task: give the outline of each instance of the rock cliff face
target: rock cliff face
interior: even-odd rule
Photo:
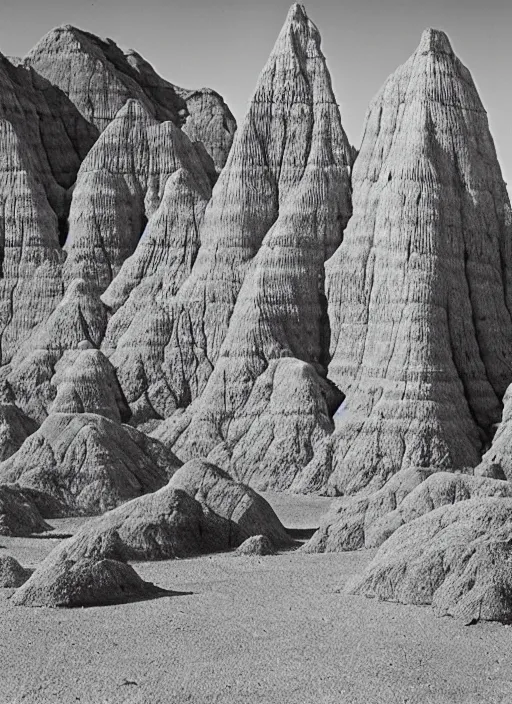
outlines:
[[[327,264],[327,283],[332,337],[329,376],[347,396],[337,415],[335,433],[309,469],[330,476],[328,484],[331,493],[352,493],[369,484],[378,488],[395,472],[408,467],[451,469],[477,465],[485,439],[501,415],[501,399],[511,379],[512,331],[511,245],[512,241],[510,206],[488,125],[487,118],[468,70],[457,59],[444,32],[426,30],[414,55],[390,77],[373,102],[368,113],[362,146],[354,167],[353,186],[354,213],[339,249]]]
[[[233,353],[243,358],[252,354],[251,344],[261,347],[243,372],[249,383],[238,402],[241,407],[248,399],[252,384],[274,357],[297,355],[311,365],[319,364],[322,275],[323,260],[339,242],[349,211],[348,177],[350,148],[341,126],[316,28],[297,4],[292,8],[260,78],[246,117],[236,135],[231,152],[207,207],[200,232],[201,246],[191,273],[170,306],[171,328],[164,361],[169,403],[182,408],[202,394],[225,342],[237,299],[239,308],[225,355]],[[305,315],[306,341],[298,341],[299,316]],[[321,389],[313,394],[320,408],[326,408]],[[244,365],[243,359],[230,372],[229,384]],[[250,316],[241,330],[236,329],[246,314]],[[212,437],[209,450],[224,437]],[[263,294],[263,287],[270,286],[267,300]],[[234,398],[225,414],[232,415]],[[166,428],[167,440],[175,432]],[[322,196],[330,199],[327,204],[321,200]],[[272,298],[277,288],[279,299]]]

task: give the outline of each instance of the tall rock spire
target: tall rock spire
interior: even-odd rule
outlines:
[[[444,32],[428,29],[412,57],[389,78],[369,108],[361,149],[352,173],[354,213],[339,249],[326,265],[333,352],[328,375],[347,396],[337,415],[335,434],[309,468],[323,482],[328,474],[331,492],[354,492],[370,483],[378,488],[390,475],[406,467],[455,468],[477,465],[488,430],[500,419],[502,397],[512,377],[512,235],[510,206],[485,112],[469,72],[456,57]]]
[[[300,5],[294,5],[290,11],[270,57],[261,74],[247,114],[237,133],[227,162],[214,189],[200,232],[201,246],[191,274],[179,291],[170,309],[171,327],[165,354],[164,367],[168,382],[168,396],[178,406],[183,406],[201,394],[218,359],[241,287],[248,271],[265,237],[282,212],[287,212],[286,218],[293,218],[292,199],[304,197],[304,210],[309,211],[307,196],[298,196],[298,189],[303,187],[317,158],[329,162],[331,170],[348,170],[351,150],[342,128],[317,30]],[[335,198],[339,219],[337,233],[324,234],[330,244],[320,244],[320,259],[336,239],[340,239],[343,226],[349,214],[348,188]],[[325,189],[331,188],[331,179],[342,178],[329,172]],[[318,145],[319,155],[313,151]]]
[[[235,476],[260,488],[289,489],[312,457],[316,445],[333,431],[331,416],[342,397],[326,380],[325,351],[328,341],[324,287],[324,262],[339,245],[350,214],[349,153],[324,59],[315,68],[311,85],[312,123],[305,166],[300,179],[282,201],[278,218],[265,237],[243,282],[216,365],[203,393],[180,420],[181,427],[187,419],[192,421],[174,446],[184,457],[199,456],[213,452],[217,462]],[[320,57],[319,38],[315,29],[310,29],[316,51]],[[302,9],[293,8],[291,18],[303,17]],[[156,434],[165,438],[166,423]]]

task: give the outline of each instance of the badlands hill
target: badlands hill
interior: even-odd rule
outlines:
[[[212,89],[183,89],[162,78],[139,53],[66,24],[48,33],[23,60],[0,57],[0,482],[5,531],[22,534],[46,530],[45,518],[100,514],[44,562],[16,596],[16,604],[59,604],[67,589],[72,603],[99,603],[107,592],[154,596],[159,592],[132,572],[125,561],[172,558],[241,547],[240,555],[272,553],[291,544],[277,516],[255,490],[321,494],[340,497],[299,554],[380,546],[379,552],[352,591],[408,603],[432,603],[437,612],[469,619],[509,619],[512,603],[507,595],[510,528],[512,333],[512,213],[484,108],[471,76],[442,31],[426,29],[413,56],[390,77],[369,106],[359,153],[348,142],[318,31],[302,6],[293,5],[261,74],[239,129],[222,97]]]

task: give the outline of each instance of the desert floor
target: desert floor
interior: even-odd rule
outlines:
[[[362,570],[374,552],[360,552],[330,555],[304,555],[291,552],[269,557],[239,557],[223,554],[178,561],[139,564],[135,567],[145,579],[184,594],[117,606],[70,610],[34,609],[11,606],[8,598],[12,590],[0,590],[0,703],[181,704],[252,704],[386,704],[441,703],[488,704],[512,702],[512,628],[494,623],[466,627],[453,620],[435,618],[430,609],[376,602],[336,592],[350,578]],[[287,527],[295,529],[297,538],[315,526],[329,504],[329,499],[265,495]],[[0,545],[27,566],[35,566],[58,541],[54,539],[0,539]],[[70,532],[79,521],[54,521],[60,533]]]

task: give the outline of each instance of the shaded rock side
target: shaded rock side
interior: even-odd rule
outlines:
[[[30,434],[36,431],[38,427],[37,423],[27,416],[14,402],[13,395],[7,384],[0,389],[0,461],[6,459],[17,451]]]
[[[86,280],[94,292],[102,293],[118,273],[124,261],[134,252],[148,220],[157,209],[162,199],[167,179],[180,168],[191,173],[204,198],[210,196],[210,184],[199,154],[185,134],[171,122],[158,123],[141,102],[129,100],[104,131],[82,164],[73,193],[69,222],[69,233],[65,246],[67,254],[64,270],[66,282],[78,277]]]
[[[378,547],[391,535],[403,525],[442,506],[478,498],[503,497],[512,497],[512,486],[509,482],[457,473],[437,472],[430,474],[426,470],[402,470],[391,477],[381,489],[373,493],[361,493],[338,500],[322,520],[318,529],[302,549],[306,552],[333,552]]]
[[[93,413],[51,413],[36,433],[30,436],[14,455],[0,464],[0,482],[13,483],[36,490],[62,504],[64,515],[89,515],[101,513],[137,496],[157,490],[164,485],[180,463],[157,441],[130,427]]]
[[[181,88],[171,84],[156,73],[152,66],[135,51],[130,50],[125,53],[127,61],[138,74],[138,81],[148,95],[154,98],[160,98],[160,102],[167,103],[172,94],[177,95],[184,100],[188,114],[185,118],[182,128],[192,142],[201,142],[213,160],[216,171],[220,173],[226,162],[233,140],[237,125],[234,117],[221,95],[210,88],[204,88],[192,90]]]
[[[274,246],[283,248],[283,267],[288,256],[300,258],[300,249],[290,232],[294,215],[291,209],[294,197],[303,197],[304,217],[311,217],[305,192],[297,193],[323,164],[331,164],[324,173],[326,191],[339,179],[343,178],[343,169],[349,162],[350,149],[341,125],[317,31],[300,6],[294,4],[259,80],[245,119],[236,134],[227,162],[216,184],[201,227],[201,246],[191,274],[181,288],[171,308],[172,331],[165,353],[164,369],[168,380],[170,400],[178,407],[184,407],[201,394],[219,357],[237,298],[247,273],[266,235],[283,211],[282,230],[276,230]],[[340,208],[338,228],[325,233],[325,248],[321,244],[319,259],[340,235],[344,217],[348,216],[343,205],[346,194],[340,193],[331,208]],[[322,212],[317,235],[320,240],[325,231],[327,212]],[[276,266],[269,243],[265,260]],[[313,292],[317,291],[319,283],[315,282]]]
[[[383,544],[363,575],[349,587],[352,593],[385,600],[417,605],[432,604],[437,615],[451,615],[469,623],[484,620],[510,621],[512,614],[510,565],[512,558],[510,538],[512,534],[512,499],[507,498],[476,499],[442,507],[403,526]]]
[[[236,550],[236,555],[241,556],[262,556],[275,555],[276,552],[271,542],[266,536],[259,535],[257,536],[253,536],[245,540]]]
[[[28,580],[32,573],[32,570],[23,568],[15,558],[9,555],[0,555],[0,588],[18,588]]]
[[[35,533],[39,533],[52,530],[51,526],[44,521],[37,507],[36,503],[28,492],[15,485],[0,484],[0,535],[13,537],[26,537]]]
[[[11,603],[18,606],[61,608],[99,606],[152,598],[172,594],[172,593],[143,580],[131,566],[119,561],[106,559],[96,561],[92,560],[64,561],[54,566],[52,571],[38,569],[34,574],[12,597]]]
[[[370,483],[376,490],[394,473],[404,468],[453,469],[476,466],[488,434],[501,415],[500,401],[511,379],[512,338],[510,269],[512,239],[510,207],[485,112],[469,72],[457,59],[444,32],[426,29],[416,53],[390,77],[372,103],[367,116],[362,146],[353,170],[353,214],[340,247],[326,265],[332,356],[328,375],[346,394],[346,400],[335,418],[336,432],[315,460],[317,470],[330,475],[330,493],[353,493]]]
[[[44,36],[29,53],[25,60],[35,71],[61,90],[76,107],[85,120],[101,132],[106,128],[129,99],[138,99],[157,120],[169,120],[178,125],[182,124],[187,112],[185,103],[170,86],[164,94],[148,94],[140,83],[139,74],[132,66],[123,52],[111,39],[103,39],[68,24],[54,29]]]
[[[89,287],[83,279],[76,279],[70,283],[62,299],[48,318],[37,326],[27,340],[19,349],[8,368],[6,379],[12,390],[18,405],[32,418],[41,423],[48,415],[57,391],[54,376],[60,362],[66,366],[74,356],[80,354],[80,350],[98,347],[104,335],[107,324],[107,311],[98,297],[93,295]]]

